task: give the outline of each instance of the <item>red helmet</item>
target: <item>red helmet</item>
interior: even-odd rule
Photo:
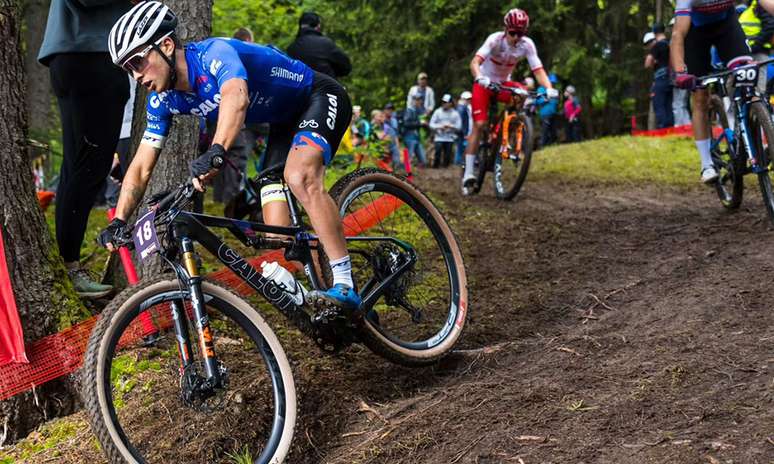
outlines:
[[[529,17],[525,11],[517,8],[510,10],[504,17],[504,24],[506,29],[516,31],[522,34],[526,34],[529,26]]]

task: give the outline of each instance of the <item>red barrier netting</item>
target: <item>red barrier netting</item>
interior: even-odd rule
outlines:
[[[653,130],[640,130],[634,129],[630,132],[632,136],[649,137],[682,136],[693,136],[692,125],[689,124],[685,125]]]
[[[692,125],[688,124],[689,125],[676,126],[667,128],[652,130],[638,130],[634,129],[631,131],[631,135],[637,137],[655,137],[678,136],[693,137],[693,132]],[[718,137],[722,130],[720,127],[713,127],[713,136]]]
[[[98,317],[95,316],[60,332],[43,338],[27,346],[28,364],[11,363],[0,367],[0,400],[6,399],[57,378],[73,373],[81,366],[89,337]],[[383,195],[371,203],[348,215],[343,219],[344,229],[347,236],[358,235],[371,228],[398,209],[403,203],[393,196]],[[225,284],[244,296],[254,293],[254,290],[247,285],[227,267],[207,275],[209,279]],[[298,271],[298,267],[286,261],[282,250],[275,250],[249,260],[251,265],[256,266],[263,261],[277,261],[292,271]],[[120,341],[122,345],[135,341],[147,333],[143,319],[139,318],[134,321]],[[160,306],[152,309],[154,323],[162,330],[172,326],[171,313]]]

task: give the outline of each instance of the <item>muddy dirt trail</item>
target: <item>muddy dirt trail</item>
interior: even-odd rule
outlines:
[[[774,313],[769,295],[774,282],[774,236],[756,190],[749,188],[743,209],[731,215],[723,211],[713,193],[704,189],[681,191],[651,188],[583,186],[531,178],[514,203],[497,202],[489,192],[468,200],[458,197],[456,170],[424,172],[418,184],[434,198],[455,228],[465,255],[471,294],[469,322],[458,352],[436,367],[417,370],[396,367],[357,347],[335,357],[324,357],[309,343],[296,337],[284,338],[286,350],[295,363],[302,408],[291,463],[419,463],[426,464],[489,463],[774,463]],[[91,440],[84,439],[60,455],[59,462],[102,462]]]
[[[447,171],[426,176],[420,184],[440,200],[462,243],[471,286],[470,318],[462,349],[474,350],[422,375],[392,369],[393,380],[374,388],[366,379],[359,394],[347,392],[369,405],[343,407],[347,423],[336,436],[315,437],[326,462],[413,463],[773,463],[774,459],[774,314],[770,294],[774,268],[774,238],[757,191],[750,187],[742,210],[730,215],[723,211],[712,191],[701,189],[686,191],[569,185],[561,182],[531,181],[513,204],[497,202],[489,192],[477,198],[460,200],[456,190],[456,172]],[[392,388],[405,388],[407,382],[414,388],[400,399],[384,400]]]

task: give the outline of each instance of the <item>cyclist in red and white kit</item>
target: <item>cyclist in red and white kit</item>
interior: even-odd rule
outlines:
[[[548,98],[558,98],[558,93],[553,87],[538,55],[534,42],[526,36],[529,25],[529,18],[526,12],[520,9],[512,9],[504,17],[505,30],[490,35],[470,63],[470,68],[475,81],[473,88],[472,104],[474,127],[469,137],[465,158],[465,169],[462,182],[463,195],[472,194],[475,181],[474,171],[475,153],[477,152],[482,131],[487,122],[490,99],[496,94],[489,87],[493,84],[514,87],[524,87],[511,79],[511,74],[517,63],[526,58],[539,84],[546,88]],[[497,96],[500,101],[507,102],[511,94],[507,92],[502,92]]]

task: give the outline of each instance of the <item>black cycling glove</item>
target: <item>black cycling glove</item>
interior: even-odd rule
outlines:
[[[197,178],[210,172],[211,170],[220,168],[223,162],[226,151],[222,145],[218,144],[212,144],[210,148],[197,158],[192,161],[190,165],[190,172],[192,177]]]
[[[97,241],[101,246],[106,247],[108,243],[112,243],[115,247],[115,243],[122,243],[128,235],[126,230],[127,224],[126,222],[118,218],[114,218],[105,229],[102,230],[97,238]]]

